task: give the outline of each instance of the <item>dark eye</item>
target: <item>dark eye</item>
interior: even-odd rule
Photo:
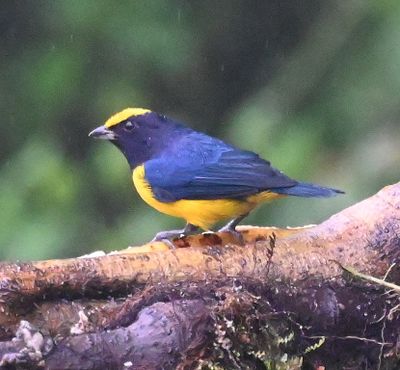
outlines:
[[[127,131],[131,131],[139,126],[137,124],[136,122],[133,122],[129,120],[127,121],[126,121],[124,125],[124,129]]]

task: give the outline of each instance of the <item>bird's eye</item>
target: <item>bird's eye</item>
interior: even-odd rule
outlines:
[[[126,121],[124,125],[124,129],[127,131],[131,131],[136,128],[137,128],[137,123],[133,122],[129,120],[127,121]]]

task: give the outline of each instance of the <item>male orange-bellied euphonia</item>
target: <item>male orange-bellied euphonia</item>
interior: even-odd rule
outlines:
[[[185,219],[187,223],[183,230],[162,231],[155,236],[156,241],[194,232],[199,228],[207,230],[219,220],[232,219],[222,230],[236,233],[235,227],[246,215],[260,203],[277,198],[288,196],[313,197],[330,197],[342,192],[337,190],[308,183],[299,182],[288,177],[270,165],[270,163],[252,152],[239,149],[220,140],[189,128],[163,115],[141,108],[127,108],[108,119],[105,124],[92,131],[89,136],[108,140],[118,147],[127,159],[132,170],[133,183],[143,200],[159,211],[169,215]]]

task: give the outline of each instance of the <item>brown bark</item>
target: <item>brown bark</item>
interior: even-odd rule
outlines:
[[[383,362],[395,365],[399,326],[398,310],[399,296],[383,286],[356,279],[343,272],[342,266],[395,283],[400,281],[398,263],[400,243],[400,183],[386,187],[374,196],[339,213],[317,226],[291,229],[240,227],[246,245],[241,245],[228,234],[197,235],[175,241],[175,250],[162,243],[154,243],[100,257],[18,263],[4,263],[0,265],[0,320],[1,330],[0,356],[5,364],[26,362],[29,366],[40,363],[48,369],[113,369],[124,368],[137,369],[192,367],[199,363],[218,364],[227,368],[263,368],[268,361],[279,361],[286,352],[292,362],[291,369],[303,359],[308,366],[327,365],[331,368],[377,366]],[[19,325],[21,319],[28,320],[28,327]],[[18,340],[10,341],[19,327]],[[35,337],[39,344],[32,345],[30,337]]]

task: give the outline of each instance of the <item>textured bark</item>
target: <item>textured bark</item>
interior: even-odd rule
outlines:
[[[175,250],[161,242],[128,249],[105,256],[23,263],[1,263],[0,268],[0,357],[5,365],[26,363],[29,369],[38,364],[48,369],[138,369],[211,367],[216,364],[228,368],[262,368],[287,358],[292,369],[303,361],[303,367],[358,368],[384,365],[395,368],[399,330],[399,293],[382,285],[358,279],[342,269],[346,267],[397,284],[400,280],[398,264],[400,245],[400,183],[386,187],[374,196],[335,215],[319,225],[304,228],[286,229],[247,227],[240,228],[246,245],[241,245],[228,234],[196,235],[175,241]],[[30,323],[19,324],[22,318]]]

